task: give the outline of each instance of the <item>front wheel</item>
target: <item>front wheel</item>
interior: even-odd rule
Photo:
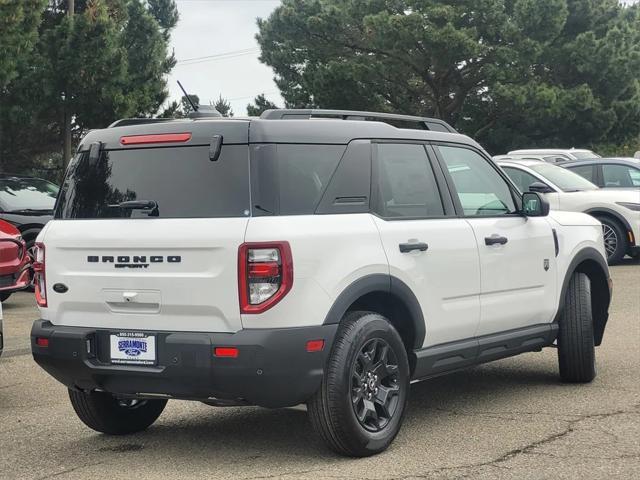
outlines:
[[[592,381],[596,375],[596,363],[592,315],[590,281],[586,274],[579,272],[575,272],[571,279],[565,296],[563,310],[559,320],[558,345],[558,356],[561,381],[573,383],[584,383]]]
[[[160,415],[166,406],[167,400],[163,399],[142,400],[138,399],[119,399],[110,394],[103,392],[82,392],[69,389],[69,395],[71,403],[76,413],[82,422],[89,427],[99,432],[114,435],[121,435],[139,432],[149,427]]]
[[[385,450],[399,432],[408,400],[410,375],[406,350],[398,333],[385,317],[372,312],[350,312],[341,322],[320,388],[308,403],[308,412],[312,425],[331,449],[343,455],[359,457],[369,456]]]

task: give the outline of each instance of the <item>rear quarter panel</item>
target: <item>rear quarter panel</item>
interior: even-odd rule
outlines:
[[[285,240],[290,243],[293,259],[294,280],[291,291],[276,305],[262,314],[242,314],[242,328],[279,328],[318,325],[323,323],[328,312],[338,295],[350,284],[361,277],[372,274],[389,274],[389,269],[378,231],[370,214],[341,214],[337,215],[310,215],[267,217],[255,217],[250,219],[245,238],[245,242],[260,242]]]

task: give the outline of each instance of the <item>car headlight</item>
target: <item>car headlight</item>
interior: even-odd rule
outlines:
[[[631,210],[636,211],[640,211],[640,203],[622,202],[616,202],[616,204]]]

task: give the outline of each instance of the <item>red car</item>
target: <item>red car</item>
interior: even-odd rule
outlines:
[[[23,240],[19,230],[14,226],[6,221],[0,220],[0,301],[5,301],[13,292],[24,289],[30,286],[31,282],[31,258],[27,253],[25,241]]]

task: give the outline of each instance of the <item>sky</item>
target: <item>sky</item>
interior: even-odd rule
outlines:
[[[176,82],[180,80],[190,94],[197,94],[204,105],[216,100],[220,94],[228,99],[236,116],[246,115],[246,105],[263,92],[267,98],[282,107],[283,102],[273,81],[273,70],[258,61],[259,47],[254,37],[257,32],[256,17],[266,18],[280,4],[280,0],[175,0],[181,18],[172,33],[171,41],[178,63],[171,73],[168,84],[171,100],[178,100],[183,96]]]
[[[258,61],[259,47],[254,37],[257,32],[256,17],[266,18],[280,4],[280,0],[175,0],[181,17],[172,34],[172,44],[178,63],[169,77],[170,100],[178,100],[183,96],[176,82],[180,80],[189,93],[198,95],[201,103],[206,104],[217,99],[221,94],[229,100],[236,116],[246,115],[246,106],[256,96],[262,93],[277,105],[282,106],[283,102],[273,81],[272,69]],[[622,0],[623,3],[634,3],[639,0]]]

